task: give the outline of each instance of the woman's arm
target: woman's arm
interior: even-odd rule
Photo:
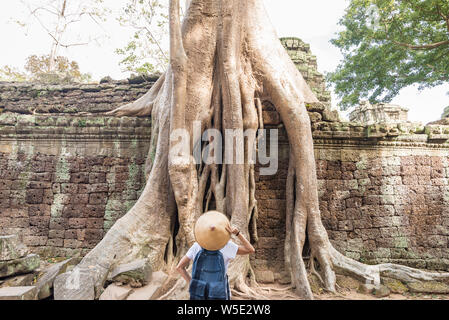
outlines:
[[[190,284],[191,278],[186,269],[188,266],[190,262],[190,259],[186,256],[184,256],[181,260],[176,268],[177,270],[185,280],[188,284]]]
[[[255,249],[254,248],[251,244],[239,230],[235,228],[231,229],[230,227],[226,227],[227,231],[234,235],[236,235],[243,245],[239,247],[237,254],[240,255],[254,254],[255,253]]]

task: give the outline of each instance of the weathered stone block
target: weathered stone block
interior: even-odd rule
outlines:
[[[365,294],[372,294],[373,292],[376,288],[376,286],[372,284],[360,284],[360,285],[357,291],[360,293]]]
[[[78,184],[85,183],[89,183],[89,173],[75,173],[77,174],[72,174],[70,181],[72,183]]]
[[[63,239],[48,239],[47,244],[47,246],[52,247],[63,247]]]
[[[85,230],[84,239],[89,241],[93,240],[100,241],[103,237],[103,230],[101,229],[87,229]]]
[[[261,283],[265,283],[267,284],[274,283],[275,279],[274,278],[274,273],[271,271],[266,270],[262,271],[256,270],[255,272],[256,280]]]
[[[399,294],[403,294],[410,290],[405,285],[400,281],[395,279],[387,278],[383,278],[382,276],[382,283],[393,293]]]
[[[17,235],[11,235],[9,236],[0,236],[0,261],[4,261],[13,260],[25,257],[28,253],[28,249],[25,245],[21,243]]]
[[[81,241],[74,239],[65,239],[64,242],[64,248],[68,248],[75,249],[79,248],[81,244]]]
[[[68,227],[74,229],[81,229],[86,228],[87,220],[87,218],[70,218],[68,221]]]
[[[32,286],[36,275],[34,273],[30,273],[28,274],[10,277],[6,278],[3,283],[1,283],[0,287],[15,287]]]
[[[388,296],[391,294],[391,290],[386,286],[384,285],[380,285],[380,286],[374,289],[372,293],[372,294],[378,298],[383,298]]]
[[[410,292],[417,293],[442,294],[448,294],[449,292],[449,285],[445,283],[433,281],[428,281],[424,282],[416,281],[418,282],[413,282],[407,283],[407,287],[409,288]]]
[[[43,202],[44,194],[44,190],[42,189],[28,189],[26,193],[26,203],[31,204],[39,204]]]
[[[0,288],[0,300],[37,300],[35,299],[36,293],[36,287],[32,286],[27,286],[29,287],[10,287]]]
[[[119,282],[127,284],[131,284],[131,286],[139,287],[147,284],[151,278],[152,272],[150,262],[146,259],[142,259],[126,264],[120,265],[113,269],[108,277],[108,279],[112,281]]]
[[[93,193],[89,195],[89,204],[94,205],[102,204],[106,204],[107,202],[107,193]]]
[[[106,183],[106,173],[90,173],[89,176],[89,183],[92,184],[97,184]]]
[[[37,293],[37,299],[41,300],[50,297],[52,293],[53,284],[57,276],[65,272],[67,268],[74,259],[69,259],[51,266],[45,270],[39,275],[38,280],[35,286]]]

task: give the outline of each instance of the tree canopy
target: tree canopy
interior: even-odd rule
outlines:
[[[32,55],[27,58],[25,66],[23,71],[14,68],[10,66],[5,66],[0,68],[0,81],[36,81],[44,83],[59,83],[82,82],[87,82],[91,81],[91,75],[87,73],[81,73],[78,63],[75,61],[70,61],[67,57],[59,56],[52,59],[50,55]]]
[[[449,1],[445,0],[352,0],[339,24],[345,28],[331,42],[341,50],[344,57],[335,72],[328,74],[328,80],[334,84],[336,93],[341,99],[341,108],[345,110],[363,100],[368,99],[371,103],[390,102],[399,92],[403,88],[417,83],[420,89],[437,86],[449,81]]]

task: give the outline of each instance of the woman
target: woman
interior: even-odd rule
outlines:
[[[225,274],[220,275],[226,282],[227,291],[226,300],[230,300],[229,284],[227,280],[227,273],[229,262],[233,260],[238,255],[246,255],[255,253],[255,249],[240,231],[236,228],[232,228],[228,225],[226,229],[229,234],[236,236],[240,241],[242,245],[240,247],[231,240],[230,239],[223,248],[217,251],[208,251],[201,247],[199,243],[197,242],[190,248],[185,257],[182,258],[177,267],[177,270],[190,286],[191,300],[203,299],[207,300],[213,298],[211,286],[207,285],[204,289],[200,288],[201,291],[205,290],[205,293],[194,297],[194,291],[198,289],[198,281],[204,280],[201,274],[201,270],[196,269],[195,264],[192,273],[191,277],[186,270],[192,260],[195,263],[201,263],[200,254],[209,253],[212,255],[219,252],[219,260],[222,257],[224,268],[222,269],[216,269]],[[192,284],[192,275],[194,279]]]

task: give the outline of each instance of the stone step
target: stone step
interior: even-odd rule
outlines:
[[[34,286],[27,286],[25,287],[10,287],[0,288],[0,300],[36,300],[36,287]]]
[[[102,294],[99,299],[100,300],[113,300],[111,301],[118,300],[126,300],[130,294],[131,294],[135,291],[129,286],[119,286],[115,284],[110,284]]]
[[[29,253],[28,248],[24,244],[20,242],[18,235],[10,235],[8,236],[0,236],[0,261],[7,261],[19,259],[24,257]]]
[[[54,282],[54,300],[95,300],[95,295],[94,280],[89,270],[82,269],[75,267],[72,271],[61,274],[57,276]]]
[[[10,277],[11,276],[29,273],[39,268],[40,264],[40,259],[38,255],[34,254],[31,254],[27,256],[19,259],[7,261],[0,261],[0,278]]]

